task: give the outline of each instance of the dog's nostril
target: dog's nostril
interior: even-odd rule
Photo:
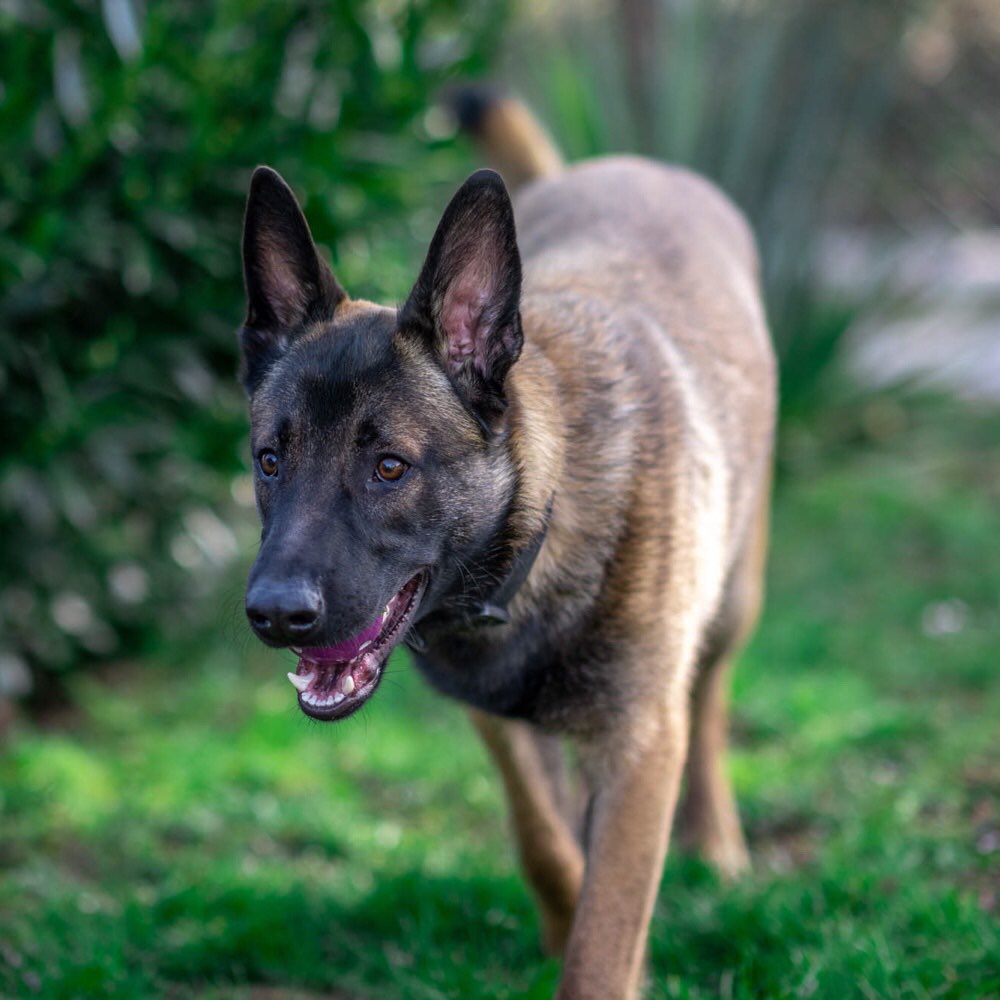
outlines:
[[[247,616],[252,626],[257,629],[262,630],[266,630],[270,628],[270,620],[267,615],[251,610],[247,610]]]
[[[318,617],[317,613],[309,611],[299,611],[288,614],[285,618],[285,623],[288,628],[298,631],[305,631],[313,628],[316,623]]]

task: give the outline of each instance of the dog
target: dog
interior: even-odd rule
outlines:
[[[246,610],[252,630],[269,646],[292,648],[300,658],[292,680],[302,712],[320,721],[346,718],[375,694],[391,649],[404,641],[431,686],[466,705],[502,777],[522,867],[539,905],[544,946],[564,957],[558,998],[636,998],[642,985],[647,934],[676,809],[680,837],[729,876],[746,867],[747,853],[724,765],[728,666],[759,615],[767,531],[777,373],[761,298],[755,240],[739,211],[709,182],[684,169],[622,155],[567,165],[527,108],[508,97],[473,89],[455,102],[461,118],[502,173],[481,169],[463,183],[444,212],[411,293],[399,309],[350,298],[320,257],[292,191],[273,169],[259,167],[250,184],[242,241],[248,314],[240,332],[242,381],[248,393],[261,546],[247,583]],[[574,748],[583,793],[573,798],[564,765],[563,745]]]

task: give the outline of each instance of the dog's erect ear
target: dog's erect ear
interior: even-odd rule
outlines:
[[[400,328],[420,334],[431,342],[462,397],[488,425],[503,412],[506,404],[503,389],[506,375],[522,350],[523,338],[519,314],[521,270],[511,202],[502,178],[492,170],[479,170],[468,179],[451,200],[434,235],[420,275],[400,315]]]
[[[243,260],[247,302],[247,316],[241,334],[242,359],[241,378],[250,392],[267,368],[286,348],[305,323],[332,317],[337,305],[345,296],[326,263],[319,257],[304,216],[291,189],[276,171],[264,166],[255,169],[250,185],[243,229]]]

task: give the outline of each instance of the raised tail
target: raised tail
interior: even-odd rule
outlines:
[[[533,180],[556,173],[562,169],[563,161],[558,150],[541,125],[524,104],[495,87],[481,84],[468,84],[453,88],[444,95],[443,101],[456,117],[461,128],[473,136],[485,152],[491,165],[500,172],[511,190]]]

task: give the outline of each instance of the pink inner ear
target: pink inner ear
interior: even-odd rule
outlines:
[[[301,320],[308,306],[307,295],[299,279],[281,248],[266,244],[263,248],[260,274],[266,297],[279,323],[284,326],[294,326]]]
[[[440,323],[447,340],[449,364],[458,369],[469,359],[482,371],[486,371],[486,347],[489,331],[485,316],[489,295],[486,288],[487,282],[468,275],[464,275],[454,281],[447,291],[441,306]]]

